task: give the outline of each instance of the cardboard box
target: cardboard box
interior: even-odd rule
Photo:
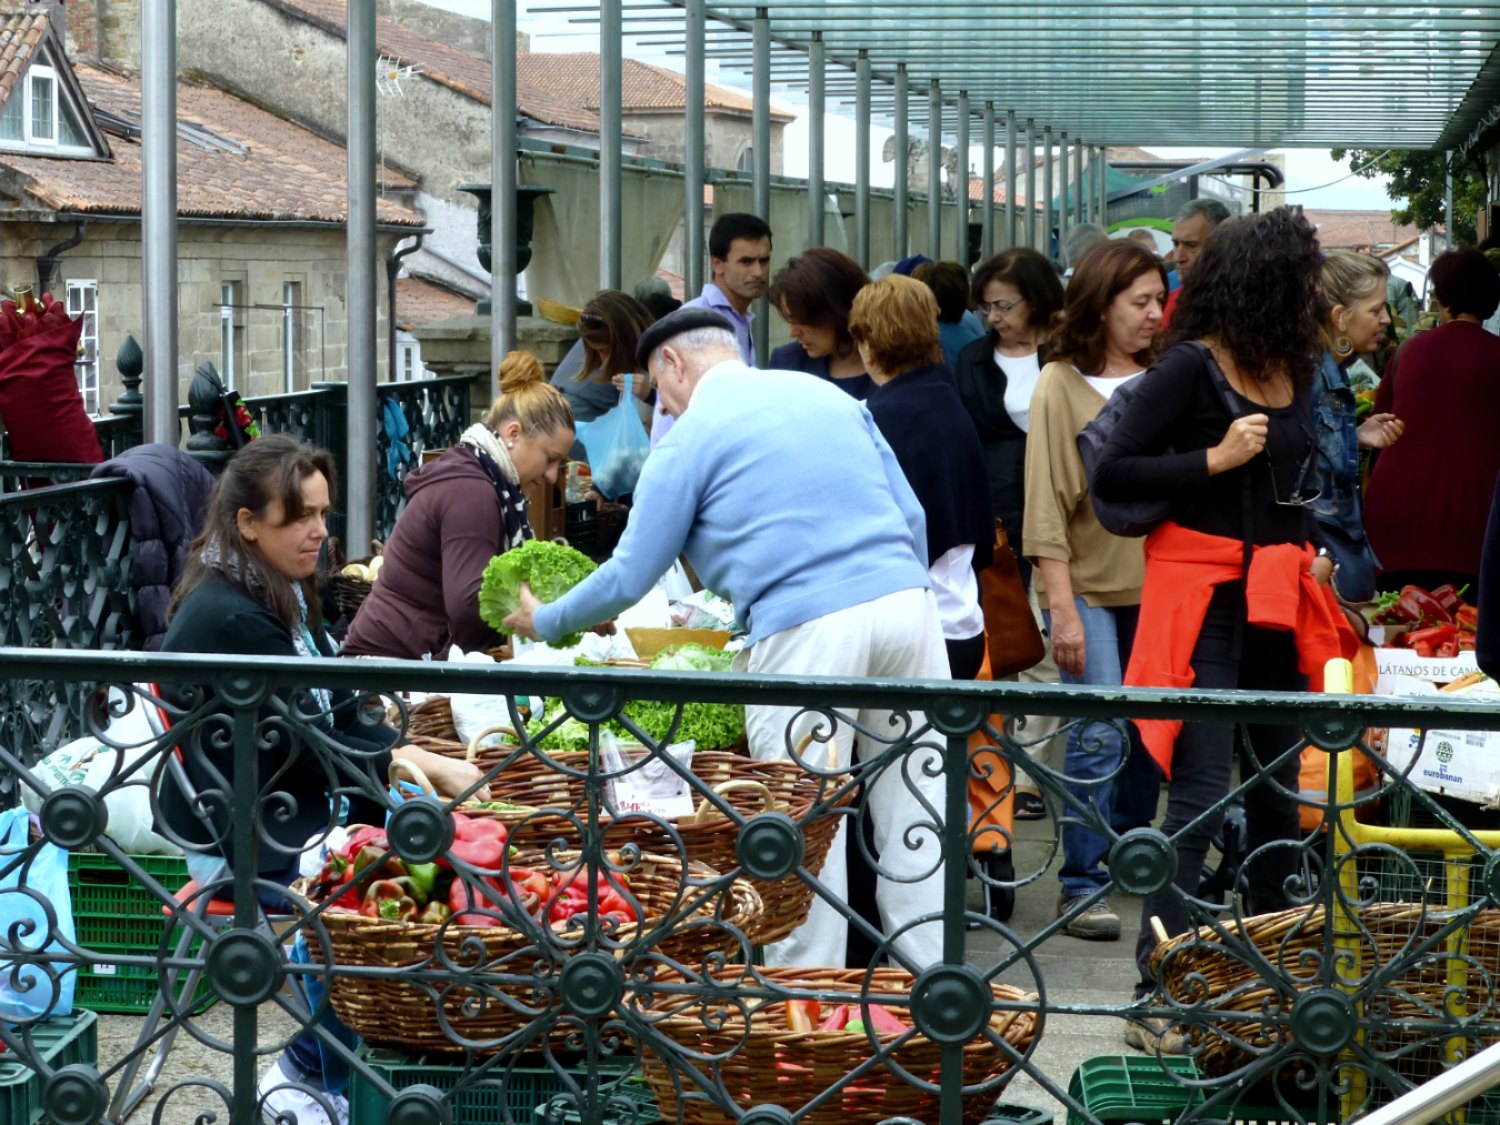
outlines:
[[[1500,731],[1415,730],[1392,728],[1388,735],[1386,755],[1392,769],[1406,774],[1413,785],[1422,790],[1494,807],[1500,804]]]
[[[1476,654],[1468,650],[1452,658],[1423,658],[1406,648],[1375,648],[1374,652],[1377,674],[1375,693],[1381,695],[1402,694],[1400,678],[1420,680],[1432,684],[1447,684],[1467,674],[1478,671]]]

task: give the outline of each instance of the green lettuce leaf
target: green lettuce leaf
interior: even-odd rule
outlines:
[[[540,602],[549,603],[564,595],[596,569],[596,563],[575,549],[556,542],[532,539],[491,559],[485,570],[478,598],[481,619],[498,632],[505,632],[504,619],[520,607],[518,588],[525,581]],[[583,639],[580,631],[560,639],[557,647],[571,647]]]

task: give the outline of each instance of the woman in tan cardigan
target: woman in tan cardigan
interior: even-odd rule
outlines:
[[[1078,262],[1053,333],[1049,362],[1041,373],[1032,401],[1026,461],[1024,545],[1035,567],[1037,592],[1048,624],[1054,658],[1064,683],[1117,686],[1122,682],[1137,619],[1144,568],[1142,540],[1117,537],[1103,529],[1093,511],[1085,470],[1075,441],[1080,430],[1099,413],[1114,390],[1142,373],[1154,358],[1166,289],[1165,271],[1153,254],[1129,240],[1111,240],[1092,247]],[[1108,876],[1103,867],[1110,843],[1106,834],[1075,824],[1064,824],[1059,914],[1069,935],[1092,940],[1117,940],[1121,924],[1107,899]],[[1122,825],[1115,813],[1117,782],[1136,772],[1120,773],[1129,743],[1114,725],[1074,723],[1069,730],[1063,765],[1071,794],[1107,822]],[[1155,779],[1145,770],[1137,785],[1125,787],[1151,809],[1122,809],[1125,824],[1133,825],[1154,810]]]

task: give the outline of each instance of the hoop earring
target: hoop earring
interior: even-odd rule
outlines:
[[[1354,350],[1352,340],[1346,335],[1341,334],[1334,340],[1333,349],[1335,354],[1342,358],[1351,355]]]

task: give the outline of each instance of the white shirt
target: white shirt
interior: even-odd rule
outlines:
[[[996,363],[1008,378],[1004,399],[1005,408],[1015,425],[1024,432],[1029,432],[1029,417],[1030,405],[1040,374],[1040,366],[1038,354],[1034,352],[1028,355],[1019,357],[1005,356],[997,348],[993,355]]]
[[[945,640],[966,640],[983,632],[984,622],[980,605],[978,579],[973,567],[974,545],[956,546],[944,554],[928,568]]]
[[[1142,374],[1143,370],[1120,376],[1099,376],[1083,375],[1084,380],[1107,400],[1109,399],[1115,390]]]

